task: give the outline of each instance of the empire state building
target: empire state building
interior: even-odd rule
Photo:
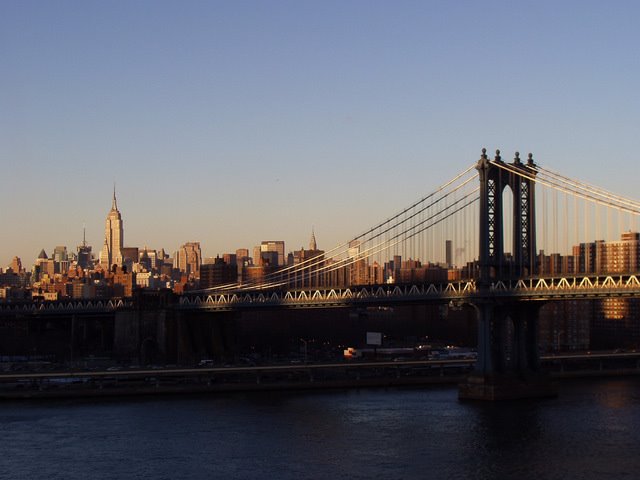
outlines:
[[[105,237],[104,244],[100,253],[99,258],[100,263],[105,270],[109,269],[114,265],[121,265],[123,260],[121,250],[123,246],[124,234],[122,218],[117,206],[115,187],[114,188],[112,203],[112,207],[107,216],[105,226]]]

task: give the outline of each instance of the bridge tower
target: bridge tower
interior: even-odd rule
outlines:
[[[499,295],[497,287],[500,282],[506,285],[535,274],[536,270],[535,213],[535,178],[538,171],[530,153],[526,164],[522,164],[517,151],[513,162],[509,164],[504,163],[498,149],[493,161],[489,161],[484,148],[476,167],[479,173],[480,189],[479,230],[479,277],[477,281],[477,296],[472,302],[478,317],[478,357],[474,373],[459,388],[459,398],[490,400],[554,395],[554,389],[547,377],[539,373],[539,360],[537,326],[538,313],[541,303],[523,302]],[[511,257],[505,253],[504,236],[505,228],[503,195],[508,186],[513,195],[512,248]]]
[[[479,256],[480,272],[479,285],[486,286],[500,280],[518,279],[535,273],[536,252],[535,237],[535,177],[537,173],[531,153],[526,165],[521,162],[517,151],[513,163],[507,165],[502,160],[498,149],[493,163],[489,160],[484,149],[476,167],[479,173],[480,187],[480,210],[479,239],[480,249]],[[508,186],[513,194],[513,232],[512,258],[507,258],[504,249],[504,211],[503,193]],[[502,168],[495,163],[505,165],[508,169]]]

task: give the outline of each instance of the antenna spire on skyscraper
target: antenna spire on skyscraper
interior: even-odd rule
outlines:
[[[116,190],[116,185],[114,181],[113,191],[112,210],[117,210]]]
[[[317,250],[317,245],[315,237],[314,228],[313,226],[312,228],[312,232],[309,247],[310,250]]]

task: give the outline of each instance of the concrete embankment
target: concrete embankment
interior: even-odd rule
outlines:
[[[456,385],[466,377],[463,376],[446,376],[442,377],[412,378],[387,378],[352,380],[306,381],[283,383],[216,383],[208,385],[171,385],[119,386],[104,388],[82,386],[78,387],[37,389],[15,389],[0,391],[0,400],[66,398],[98,398],[134,396],[153,396],[187,394],[211,394],[228,392],[249,392],[341,389],[376,388],[411,386],[444,385]]]
[[[0,400],[64,398],[180,395],[185,394],[211,394],[227,392],[244,392],[402,387],[402,386],[421,387],[440,385],[455,385],[464,381],[471,370],[474,361],[450,362],[389,362],[318,365],[288,365],[249,367],[105,371],[97,372],[17,373],[0,375]],[[566,362],[561,364],[547,364],[549,375],[561,383],[564,379],[640,375],[639,366],[608,365],[600,361],[597,368],[592,365],[581,365],[568,369]]]

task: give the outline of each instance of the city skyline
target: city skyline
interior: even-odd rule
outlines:
[[[126,4],[21,2],[3,4],[0,24],[3,40],[0,50],[6,74],[0,80],[0,162],[7,172],[1,193],[0,267],[5,268],[16,254],[28,266],[41,250],[64,244],[71,250],[82,243],[83,225],[96,257],[103,246],[104,221],[114,180],[118,185],[118,200],[128,232],[125,244],[174,250],[187,241],[200,241],[206,257],[243,247],[251,249],[265,239],[283,239],[291,251],[307,244],[311,227],[326,250],[343,242],[430,191],[478,158],[479,150],[500,148],[507,157],[517,150],[533,151],[541,164],[634,198],[639,195],[626,165],[639,147],[635,127],[640,119],[636,89],[640,75],[635,56],[638,34],[633,22],[640,8],[633,2],[617,2],[614,8],[599,3],[544,2],[523,6],[499,2],[443,4],[405,3],[401,7],[381,2],[326,2],[315,4],[245,2],[182,6],[167,1]]]
[[[158,251],[162,250],[170,254],[179,250],[186,244],[190,244],[193,240],[182,240],[182,245],[178,245],[167,248],[162,245],[157,245],[153,238],[138,245],[130,245],[124,241],[124,220],[121,212],[118,207],[116,191],[114,186],[111,208],[106,215],[106,224],[103,228],[102,241],[99,249],[86,240],[86,229],[83,225],[82,240],[73,245],[64,244],[48,245],[43,245],[32,259],[28,257],[22,257],[16,254],[11,257],[7,265],[0,265],[0,270],[10,267],[12,262],[17,258],[26,265],[35,260],[44,252],[49,258],[53,258],[55,248],[65,247],[70,254],[77,254],[76,249],[86,249],[93,250],[92,260],[100,264],[103,269],[108,270],[110,265],[115,264],[120,265],[124,262],[120,249],[135,248],[141,251],[149,249]],[[288,241],[284,240],[269,241],[259,240],[253,245],[239,245],[228,251],[218,251],[208,255],[202,255],[202,261],[243,249],[250,251],[261,248],[265,249],[268,244],[280,244],[279,262],[281,266],[285,265],[286,255],[299,247],[291,246],[286,247]],[[315,229],[310,227],[309,235],[315,245]],[[304,243],[299,248],[305,249]],[[199,240],[194,241],[200,244]]]

